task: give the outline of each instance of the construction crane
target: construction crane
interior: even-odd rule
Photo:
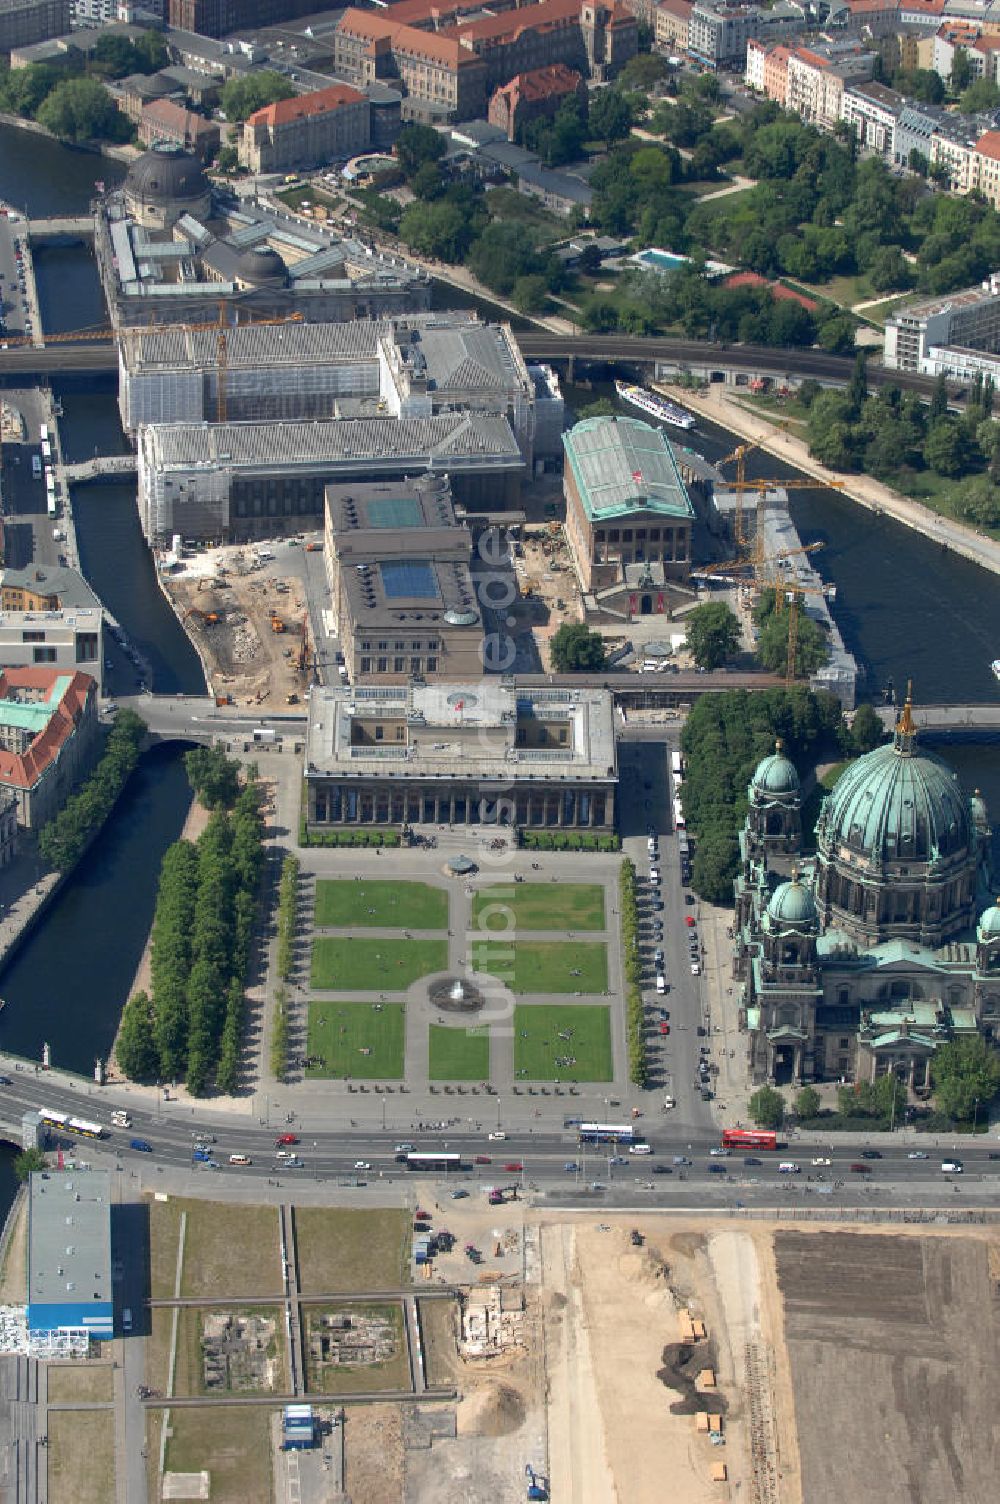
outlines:
[[[758,573],[764,561],[764,527],[767,491],[778,489],[786,491],[815,488],[823,483],[833,489],[843,489],[844,483],[840,481],[789,480],[777,478],[753,479],[746,478],[746,457],[760,447],[763,440],[752,440],[739,446],[729,455],[718,462],[720,467],[735,462],[736,474],[730,487],[736,496],[733,531],[735,545],[738,553],[750,553],[745,527],[746,522],[744,497],[747,491],[757,493],[756,520],[751,558]],[[787,423],[781,423],[782,430],[787,429]]]
[[[165,326],[188,332],[207,330],[217,330],[216,349],[217,387],[216,400],[216,422],[227,422],[228,330],[243,323],[258,326],[278,325],[303,321],[304,315],[300,310],[284,315],[258,317],[239,320],[237,305],[233,305],[236,316],[231,325],[226,317],[230,304],[225,300],[219,300],[217,319],[205,322],[183,323]],[[104,326],[51,334],[42,333],[42,344],[95,341],[110,341],[130,332],[148,332],[164,326],[153,324],[149,326],[127,326],[120,330]],[[19,336],[5,340],[6,344],[11,347],[34,344],[31,336]]]
[[[771,582],[774,590],[774,615],[781,616],[787,603],[789,610],[785,675],[786,685],[794,683],[797,654],[799,619],[802,598],[807,595],[815,595],[827,597],[827,587],[805,585],[797,580],[785,581],[776,579]]]
[[[781,561],[795,556],[808,555],[817,552],[825,546],[823,541],[820,540],[791,549],[783,550],[772,555],[764,556],[759,560],[751,556],[735,560],[719,561],[690,572],[693,578],[708,576],[721,576],[732,575],[736,580],[740,571],[746,571],[748,578],[739,583],[750,583],[760,579],[764,568],[769,565],[777,565]]]

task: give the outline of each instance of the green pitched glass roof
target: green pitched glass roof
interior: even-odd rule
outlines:
[[[643,510],[679,519],[693,519],[693,508],[669,443],[660,430],[633,418],[599,418],[583,420],[562,436],[566,455],[589,520],[604,521]]]
[[[413,496],[369,498],[366,503],[367,525],[371,528],[383,528],[390,529],[422,526],[423,516],[420,500]]]

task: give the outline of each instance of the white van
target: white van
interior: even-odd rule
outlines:
[[[963,1173],[963,1163],[959,1160],[946,1160],[941,1163],[941,1171],[944,1173],[951,1173],[956,1174]]]
[[[130,1115],[127,1111],[121,1110],[114,1110],[111,1114],[111,1122],[112,1126],[124,1128],[130,1128],[132,1125],[132,1120]]]
[[[653,1151],[650,1145],[645,1143],[634,1143],[629,1148],[629,1153],[633,1155],[651,1155]]]
[[[665,974],[657,973],[655,980],[656,993],[661,996],[665,995],[667,991],[667,986]]]
[[[796,1174],[800,1173],[800,1168],[798,1164],[794,1162],[786,1162],[779,1162],[778,1169],[778,1173],[787,1174]]]
[[[229,1157],[229,1164],[236,1166],[250,1166],[252,1162],[251,1158],[243,1154],[231,1154]]]

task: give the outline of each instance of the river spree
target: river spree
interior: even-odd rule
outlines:
[[[124,178],[124,164],[95,153],[68,148],[42,135],[0,123],[0,199],[31,216],[79,215],[87,212],[95,193],[95,185],[99,180],[110,186]]]

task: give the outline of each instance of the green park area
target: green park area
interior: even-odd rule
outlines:
[[[319,937],[312,943],[311,986],[318,990],[355,991],[402,991],[423,976],[444,970],[447,964],[447,944],[445,940],[379,938],[375,939]]]
[[[610,1009],[603,1005],[531,1005],[517,1005],[514,1012],[514,1067],[516,1076],[530,1080],[576,1082],[584,1081],[603,1082],[613,1079],[610,1021]]]
[[[425,883],[363,879],[359,881],[317,880],[314,923],[317,928],[341,928],[374,927],[444,930],[448,923],[448,894]]]
[[[473,901],[473,921],[480,929],[512,931],[519,929],[555,931],[601,930],[605,927],[604,890],[600,884],[511,883],[478,890]]]
[[[471,949],[474,970],[492,975],[518,994],[586,993],[605,993],[608,986],[607,954],[605,944],[596,942],[494,941],[475,943]]]
[[[312,1001],[308,1008],[307,1055],[312,1063],[305,1070],[309,1078],[332,1078],[401,1079],[404,1071],[405,1031],[405,1009],[401,1003],[323,1002]]]
[[[431,1024],[429,1031],[429,1077],[433,1080],[484,1081],[489,1078],[489,1060],[490,1042],[488,1029],[467,1030],[462,1028]]]

